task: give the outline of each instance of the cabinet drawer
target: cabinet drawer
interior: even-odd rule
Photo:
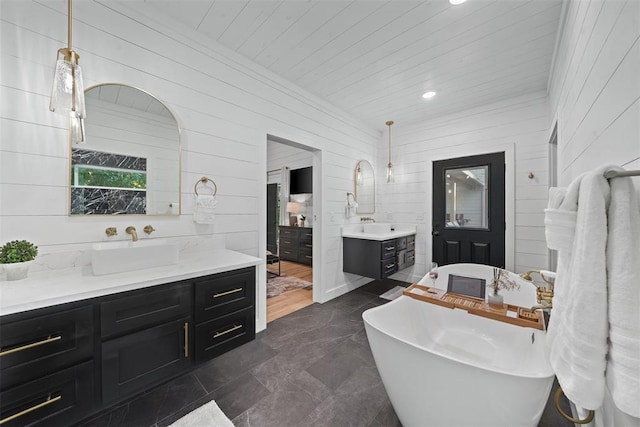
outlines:
[[[310,248],[306,248],[304,249],[300,249],[298,259],[300,263],[303,263],[311,265],[312,263],[312,249]]]
[[[101,337],[110,337],[137,330],[188,315],[192,308],[190,286],[189,282],[167,286],[161,286],[123,294],[106,300],[100,304],[101,314]]]
[[[197,323],[215,318],[227,313],[233,312],[241,309],[253,306],[255,302],[255,270],[253,266],[245,269],[236,270],[211,276],[205,280],[200,280],[195,283],[195,320]]]
[[[298,240],[294,237],[295,238],[287,237],[282,237],[281,235],[279,242],[280,249],[286,249],[295,250],[298,246]]]
[[[396,250],[403,250],[407,248],[407,239],[406,237],[402,237],[397,239],[396,240]]]
[[[409,251],[408,249],[406,256],[406,261],[405,266],[407,267],[415,264],[415,251]]]
[[[104,342],[102,346],[102,392],[103,402],[111,402],[144,390],[165,380],[189,367],[191,363],[190,331],[191,319],[187,317]]]
[[[407,244],[406,248],[408,251],[412,251],[415,250],[415,236],[411,236],[407,237]]]
[[[84,306],[78,308],[61,311],[57,307],[55,314],[48,310],[40,313],[50,313],[27,317],[20,315],[3,317],[0,321],[0,343],[1,347],[0,358],[1,385],[2,389],[6,389],[20,382],[24,382],[47,374],[60,368],[70,366],[81,360],[92,357],[93,349],[93,306]]]
[[[383,259],[394,258],[396,253],[396,240],[388,240],[390,241],[385,241],[380,244],[380,259]]]
[[[279,255],[282,260],[298,261],[298,249],[292,249],[280,248]]]
[[[232,313],[198,325],[197,324],[195,334],[195,344],[196,348],[195,353],[196,361],[202,361],[210,359],[226,352],[238,346],[254,339],[255,335],[255,312],[253,307]]]
[[[313,240],[313,238],[312,229],[301,228],[299,231],[299,241],[302,243],[306,243],[311,244]]]
[[[297,236],[297,230],[294,228],[279,227],[280,237],[285,237],[295,239]]]
[[[381,261],[380,264],[381,277],[386,277],[396,272],[396,268],[397,266],[395,261],[392,257],[391,259]]]
[[[2,403],[0,411],[0,423],[4,426],[47,426],[70,425],[80,420],[90,412],[94,401],[93,362],[90,361],[65,369],[0,393],[0,399]]]

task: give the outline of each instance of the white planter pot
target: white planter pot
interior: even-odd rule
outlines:
[[[6,279],[9,281],[25,279],[27,276],[29,267],[33,261],[26,261],[28,262],[1,264],[4,270],[6,275]]]

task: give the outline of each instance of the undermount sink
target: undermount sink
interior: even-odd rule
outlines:
[[[391,232],[391,224],[389,223],[366,223],[364,224],[363,225],[363,231],[364,233],[375,234],[382,234]]]
[[[164,239],[152,239],[133,242],[131,241],[123,241],[99,243],[93,245],[92,250],[92,267],[94,275],[103,275],[143,269],[163,266],[177,263],[178,259],[178,247],[176,243],[171,243]]]

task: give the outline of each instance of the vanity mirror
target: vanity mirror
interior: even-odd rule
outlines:
[[[375,212],[375,180],[373,168],[369,162],[365,160],[362,160],[357,163],[354,174],[355,191],[354,191],[358,205],[356,209],[356,214],[371,214]]]
[[[176,119],[166,106],[156,98],[148,93],[130,86],[110,83],[93,86],[85,90],[86,114],[85,124],[86,144],[71,146],[70,201],[70,215],[117,214],[180,215],[180,184],[181,138]]]

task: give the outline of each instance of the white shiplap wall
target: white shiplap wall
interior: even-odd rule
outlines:
[[[569,1],[566,11],[566,19],[550,83],[550,97],[553,121],[558,121],[558,143],[559,183],[564,186],[569,184],[576,176],[604,164],[615,164],[630,169],[640,169],[640,2],[634,0],[626,1],[584,1]],[[616,408],[608,394],[603,405],[596,413],[595,426],[640,426],[640,419],[629,416]],[[636,189],[640,197],[640,178],[634,178]]]
[[[321,199],[320,223],[326,213],[325,225],[316,223],[314,243],[326,248],[329,255],[314,257],[314,291],[321,302],[354,287],[353,279],[344,275],[333,248],[340,246],[340,220],[329,213],[342,211],[344,195],[352,186],[352,169],[361,153],[373,153],[381,135],[343,112],[265,70],[166,18],[164,22],[154,21],[127,8],[126,2],[115,3],[79,2],[74,4],[74,46],[79,52],[86,86],[107,82],[120,82],[141,88],[155,95],[172,110],[182,129],[182,217],[110,217],[74,218],[67,216],[68,166],[67,119],[48,111],[55,51],[66,44],[66,2],[2,2],[1,6],[0,125],[0,242],[22,237],[38,244],[42,254],[64,250],[88,248],[91,243],[103,240],[105,227],[153,224],[157,237],[183,238],[224,237],[229,248],[262,258],[265,246],[266,158],[267,133],[321,150],[314,157],[322,169],[322,184],[314,193],[316,207]],[[214,226],[196,226],[191,218],[193,185],[203,175],[214,179],[218,186],[218,214]],[[262,270],[259,276],[258,330],[265,327],[265,274]]]
[[[391,156],[396,175],[395,184],[381,183],[377,188],[378,200],[376,220],[388,220],[397,224],[417,224],[416,265],[392,277],[402,280],[414,281],[425,275],[427,262],[431,261],[431,209],[432,161],[498,151],[506,151],[507,173],[507,268],[521,271],[532,268],[547,268],[547,257],[542,210],[546,204],[547,192],[547,146],[549,135],[547,95],[543,92],[515,98],[412,125],[393,124]],[[383,176],[388,154],[387,150],[388,136],[384,135],[378,151],[378,165],[377,176]],[[527,174],[531,171],[535,174],[535,179],[528,179]]]

